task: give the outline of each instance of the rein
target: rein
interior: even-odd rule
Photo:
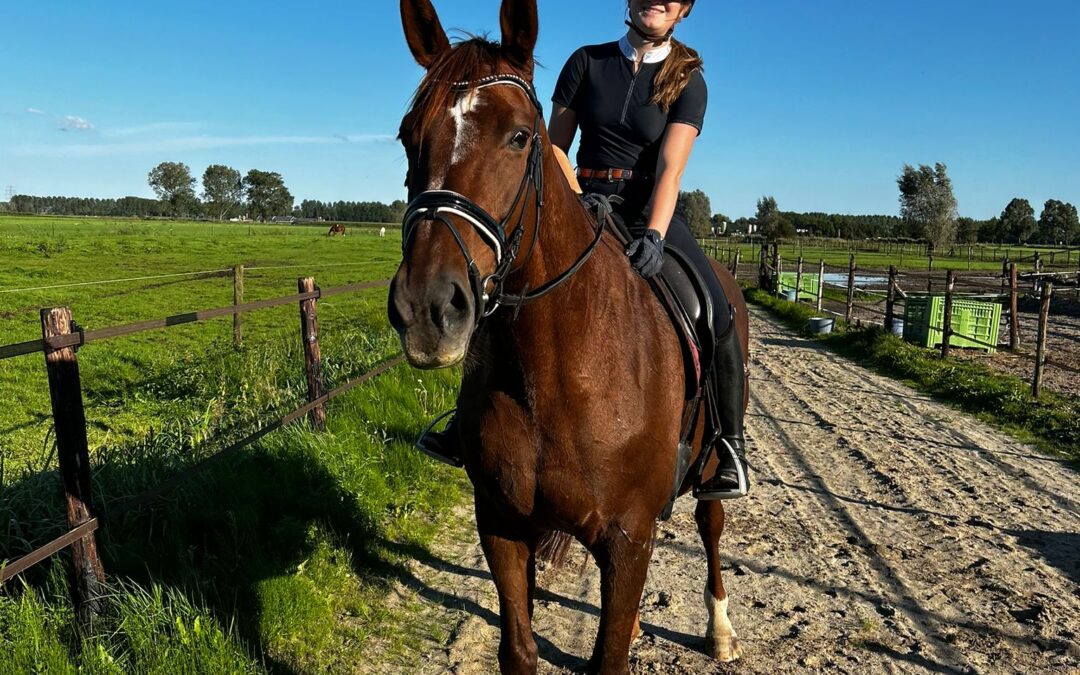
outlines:
[[[543,150],[540,129],[543,117],[543,108],[531,82],[512,74],[500,74],[468,82],[453,83],[455,88],[465,91],[499,85],[507,85],[519,88],[526,94],[536,110],[526,167],[513,202],[503,219],[497,220],[486,210],[464,195],[448,190],[429,190],[421,193],[409,203],[403,218],[403,256],[407,251],[418,225],[425,221],[442,223],[449,229],[465,259],[476,308],[475,318],[477,322],[491,315],[502,305],[517,308],[546,295],[573,276],[589,258],[600,241],[606,222],[599,218],[595,239],[569,268],[530,293],[527,284],[520,293],[507,293],[504,286],[507,277],[524,269],[534,252],[539,236],[544,187]],[[450,215],[459,217],[470,225],[495,254],[497,267],[490,275],[482,276]],[[524,205],[531,190],[535,195],[535,223],[532,240],[524,260],[517,268],[513,267],[524,237],[525,211]],[[509,235],[505,232],[513,215],[520,207],[521,213]]]

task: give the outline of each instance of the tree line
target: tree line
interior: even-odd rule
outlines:
[[[170,217],[202,218],[218,220],[241,217],[265,221],[276,217],[293,217],[299,219],[389,223],[400,222],[405,210],[405,203],[398,199],[390,204],[379,202],[320,202],[306,199],[297,206],[280,173],[253,169],[243,175],[234,168],[218,164],[208,166],[202,176],[200,193],[196,192],[197,182],[188,166],[181,162],[162,162],[148,172],[148,183],[158,198],[152,199],[131,196],[115,199],[83,198],[76,197],[15,195],[5,204],[0,202],[0,211],[41,215],[68,215],[147,218]]]
[[[900,193],[900,215],[854,215],[781,211],[775,198],[767,195],[758,200],[755,217],[732,220],[721,213],[713,213],[709,197],[702,190],[684,191],[679,194],[678,209],[684,214],[694,235],[700,238],[719,234],[754,233],[769,239],[803,235],[849,239],[906,238],[930,242],[939,250],[975,242],[1068,245],[1080,243],[1080,223],[1075,205],[1054,199],[1046,200],[1039,218],[1026,198],[1013,198],[998,217],[980,220],[959,216],[951,180],[944,164],[904,166],[896,184]],[[135,197],[100,199],[15,195],[7,205],[7,210],[20,213],[124,217],[191,217],[219,219],[242,217],[265,221],[277,215],[309,220],[399,223],[407,205],[400,199],[387,204],[376,201],[357,202],[304,200],[297,206],[280,173],[252,169],[245,175],[228,166],[213,164],[204,170],[200,195],[189,167],[181,162],[162,162],[149,172],[148,181],[158,200]]]

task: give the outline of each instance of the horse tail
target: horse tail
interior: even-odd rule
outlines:
[[[557,531],[552,531],[542,535],[537,545],[536,553],[539,558],[547,562],[557,569],[564,566],[573,540],[572,535]]]

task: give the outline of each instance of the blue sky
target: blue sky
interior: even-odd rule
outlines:
[[[947,163],[963,215],[983,218],[998,214],[1012,197],[1027,197],[1038,211],[1048,197],[1080,204],[1080,3],[1073,0],[914,0],[891,2],[856,0],[702,0],[677,34],[703,54],[711,99],[706,124],[684,178],[685,189],[703,188],[716,210],[734,217],[753,214],[757,197],[772,193],[783,210],[892,214],[898,211],[895,178],[904,163]],[[106,197],[150,194],[145,175],[160,160],[185,161],[197,176],[210,163],[279,171],[297,199],[390,200],[403,197],[404,155],[392,138],[421,72],[407,53],[394,0],[304,3],[221,1],[72,3],[53,0],[8,0],[1,9],[5,30],[0,48],[0,191],[10,184],[19,193]],[[540,0],[539,91],[547,102],[560,67],[576,46],[616,39],[622,32],[622,0]],[[435,0],[445,26],[474,32],[497,31],[499,0]]]

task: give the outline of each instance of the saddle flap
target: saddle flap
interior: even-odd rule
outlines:
[[[670,291],[671,296],[677,305],[676,312],[682,315],[700,352],[699,359],[702,372],[707,372],[712,360],[714,347],[712,299],[703,279],[686,254],[670,244],[665,247],[665,259],[660,276]]]

